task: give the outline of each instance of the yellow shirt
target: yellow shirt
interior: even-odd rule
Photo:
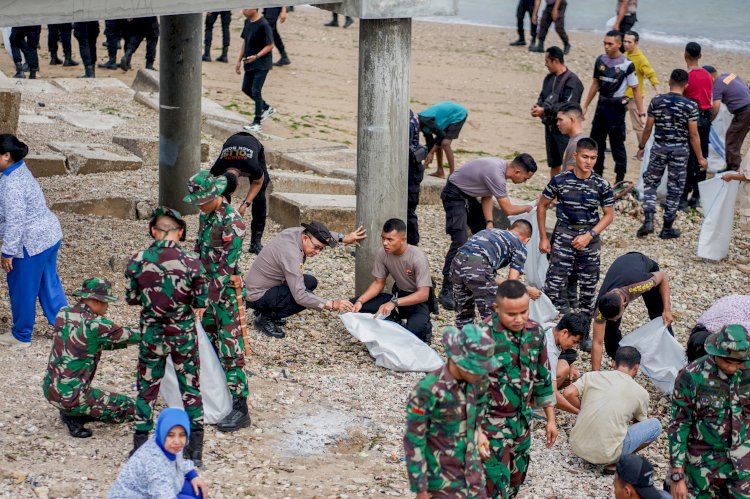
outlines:
[[[648,79],[653,86],[658,85],[659,81],[655,71],[645,56],[640,49],[636,49],[632,54],[626,52],[625,54],[628,59],[633,62],[639,83],[639,89],[642,97],[644,95],[644,79]],[[628,87],[625,94],[628,97],[632,99],[634,96],[632,88]]]

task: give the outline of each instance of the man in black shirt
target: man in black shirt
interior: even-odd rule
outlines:
[[[545,65],[549,71],[543,82],[543,86],[536,103],[531,110],[531,115],[540,118],[545,126],[545,139],[547,155],[547,160],[551,177],[561,173],[563,157],[569,138],[560,131],[557,125],[557,113],[562,105],[571,102],[579,104],[583,91],[583,85],[579,78],[564,65],[564,52],[558,47],[554,46],[547,49],[545,55]]]
[[[291,64],[291,62],[285,50],[285,46],[278,30],[278,26],[277,25],[279,22],[283,24],[286,20],[287,15],[287,11],[286,7],[274,7],[272,8],[264,8],[263,13],[263,17],[268,21],[271,26],[273,34],[273,42],[275,47],[280,53],[280,59],[273,64],[276,66],[283,66]]]
[[[263,145],[252,135],[246,132],[239,132],[228,138],[223,145],[221,153],[209,172],[215,176],[223,175],[228,172],[238,177],[247,177],[250,183],[250,187],[239,209],[240,215],[244,217],[247,207],[252,205],[251,237],[250,253],[259,254],[262,249],[261,241],[265,226],[267,214],[266,188],[270,180],[265,158]]]
[[[255,114],[252,124],[243,127],[249,132],[261,132],[261,121],[277,111],[262,99],[262,89],[268,73],[272,68],[273,35],[271,26],[267,20],[262,17],[258,9],[243,9],[243,14],[246,18],[241,36],[243,40],[239,58],[236,63],[235,70],[237,74],[241,74],[241,68],[243,64],[245,73],[241,90],[255,102]]]
[[[204,35],[204,52],[202,60],[206,62],[211,62],[210,50],[212,43],[213,27],[217,19],[221,16],[222,32],[222,53],[215,61],[228,63],[228,49],[230,45],[230,33],[231,11],[220,11],[216,12],[206,12]]]

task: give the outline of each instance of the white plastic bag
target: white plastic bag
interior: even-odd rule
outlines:
[[[732,116],[727,107],[722,102],[719,112],[712,122],[709,137],[708,172],[715,173],[726,168],[725,149],[725,140],[727,130],[732,120]]]
[[[732,235],[734,216],[734,209],[740,182],[733,181],[729,182],[723,181],[720,174],[713,178],[699,183],[700,201],[704,211],[704,217],[698,241],[697,256],[717,261],[727,257]]]
[[[672,395],[675,380],[679,372],[687,363],[686,355],[683,348],[668,331],[661,317],[657,317],[624,337],[620,342],[620,346],[631,346],[636,348],[641,355],[641,369],[663,393]]]
[[[540,235],[537,220],[537,213],[536,202],[532,203],[534,207],[532,211],[527,213],[508,217],[511,224],[518,220],[526,220],[532,225],[533,233],[526,247],[527,251],[527,256],[524,268],[524,273],[526,277],[526,281],[532,286],[542,289],[544,285],[549,264],[547,255],[542,253],[539,249],[539,243]]]
[[[536,300],[530,300],[529,307],[529,319],[541,324],[551,321],[558,315],[558,311],[546,294],[542,293],[540,297]]]
[[[346,328],[350,334],[365,344],[371,356],[375,358],[377,366],[397,371],[429,372],[439,368],[444,364],[442,358],[429,346],[423,342],[406,329],[391,321],[374,318],[372,314],[360,313],[346,313],[340,316]]]
[[[204,423],[209,424],[216,424],[232,411],[232,398],[227,385],[226,377],[217,355],[211,343],[200,322],[196,320],[196,332],[198,339],[200,366],[200,390],[202,398],[204,414]],[[169,356],[160,388],[160,394],[165,402],[169,407],[184,408],[172,360]]]
[[[636,187],[642,201],[645,190],[644,176],[649,164],[651,149],[654,143],[654,134],[652,133],[645,146],[643,157],[641,161],[639,177]],[[657,189],[657,200],[665,199],[667,194],[668,169],[665,168],[661,181]]]

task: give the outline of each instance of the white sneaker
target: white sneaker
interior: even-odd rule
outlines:
[[[19,348],[27,348],[30,346],[30,342],[23,342],[17,339],[9,332],[0,334],[0,345],[5,346]]]
[[[262,112],[261,121],[265,120],[269,117],[277,112],[275,108],[271,106]]]
[[[262,129],[260,123],[253,123],[246,125],[243,127],[246,131],[259,133]]]

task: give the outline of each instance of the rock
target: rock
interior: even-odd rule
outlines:
[[[92,130],[109,130],[121,124],[123,120],[115,115],[102,113],[97,111],[67,111],[57,114],[58,118],[78,128]]]
[[[21,100],[21,92],[15,89],[9,88],[4,88],[0,87],[0,133],[16,134],[19,120],[19,115]]]
[[[139,201],[136,205],[136,215],[139,220],[146,220],[150,219],[152,212],[156,208],[149,203],[145,201]]]
[[[74,174],[83,174],[129,170],[135,170],[141,168],[143,162],[140,158],[125,151],[118,153],[112,152],[96,144],[90,144],[71,142],[62,142],[54,141],[49,143],[49,147],[54,150],[63,153],[66,157],[69,171]]]
[[[55,211],[102,217],[108,217],[133,220],[137,218],[136,211],[136,201],[131,199],[118,197],[107,197],[101,198],[98,197],[89,199],[81,199],[73,201],[64,201],[52,203],[49,208]]]
[[[45,498],[49,497],[49,488],[45,486],[38,486],[40,487],[35,487],[33,490],[36,496],[40,498]]]
[[[332,230],[346,232],[355,226],[355,210],[356,200],[355,196],[347,195],[310,194],[296,193],[282,193],[274,192],[270,198],[269,213],[272,219],[286,228],[298,226],[303,222],[314,220],[320,221]]]
[[[66,159],[64,155],[57,153],[32,153],[26,156],[24,160],[34,177],[45,177],[59,175],[65,175],[68,173],[66,165]]]
[[[158,71],[150,70],[141,67],[137,72],[131,87],[134,91],[139,92],[143,91],[150,92],[159,92],[159,75]]]

